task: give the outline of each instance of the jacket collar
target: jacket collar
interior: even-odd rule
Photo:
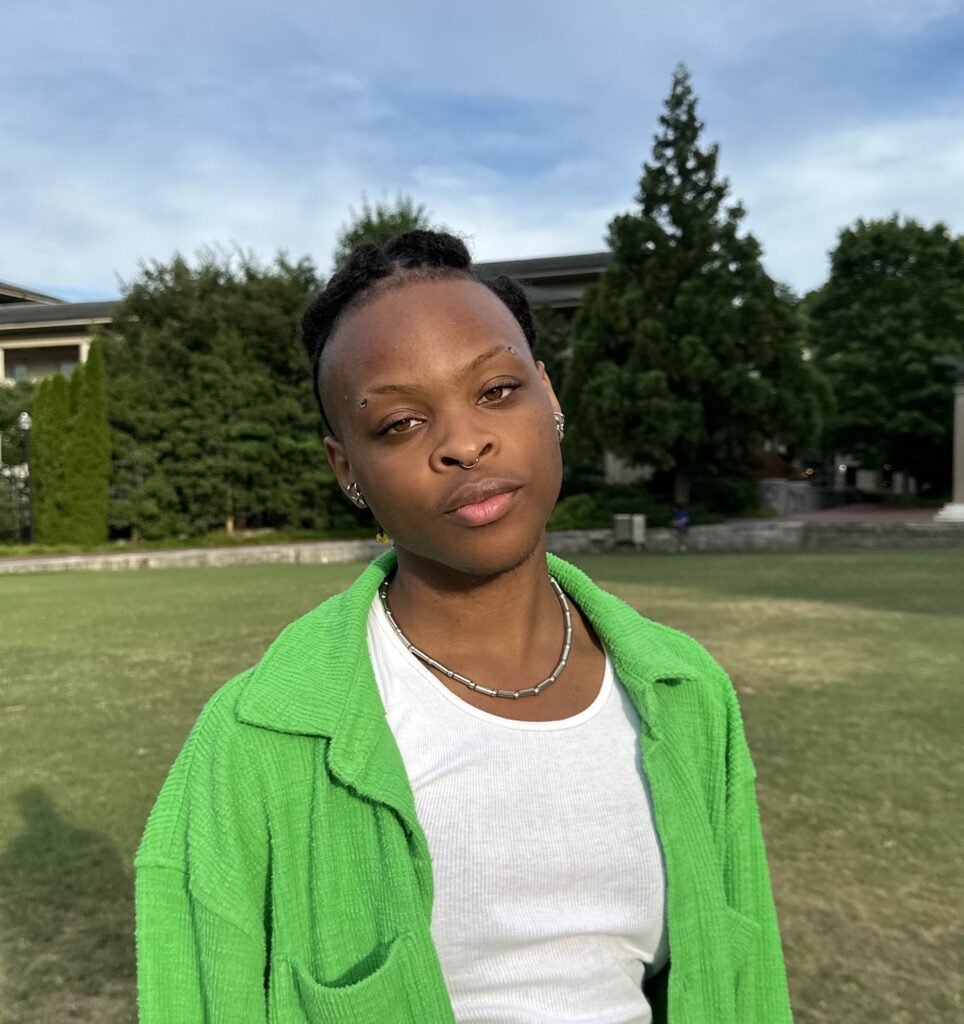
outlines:
[[[254,669],[238,705],[238,718],[248,724],[286,733],[323,736],[331,739],[330,759],[333,769],[347,781],[395,747],[378,693],[367,649],[367,618],[380,583],[396,568],[395,551],[389,551],[367,566],[351,587],[290,624],[277,638]],[[693,679],[694,663],[684,654],[691,645],[690,639],[647,620],[615,596],[600,589],[581,570],[553,555],[548,555],[548,568],[566,593],[578,604],[607,648],[617,674],[631,696],[651,737],[659,735],[658,707],[653,688],[658,682]]]

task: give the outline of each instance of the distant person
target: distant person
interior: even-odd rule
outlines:
[[[674,532],[674,536],[676,541],[676,551],[685,553],[688,549],[688,533],[690,526],[690,519],[688,511],[683,505],[677,505],[671,520],[671,527]]]
[[[735,692],[724,671],[694,639],[645,619],[546,548],[546,522],[561,490],[563,415],[543,364],[533,359],[534,324],[522,287],[506,278],[480,282],[462,242],[447,234],[415,230],[380,246],[361,244],[308,308],[303,324],[329,462],[348,501],[370,509],[395,543],[345,590],[285,628],[259,662],[222,687],[206,706],[158,797],[135,862],[141,1024],[168,1022],[370,1024],[481,1022],[667,1022],[671,1024],[787,1024],[791,1019],[781,948],[755,798],[754,775]]]

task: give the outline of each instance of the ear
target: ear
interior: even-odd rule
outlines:
[[[326,435],[323,440],[327,460],[335,475],[342,490],[346,493],[349,484],[352,479],[350,462],[343,443],[331,435]]]
[[[536,368],[538,373],[549,396],[551,406],[554,412],[562,412],[561,407],[545,368],[544,364],[541,360],[536,362]]]

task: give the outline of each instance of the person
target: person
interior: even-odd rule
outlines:
[[[544,368],[532,355],[536,334],[523,290],[509,279],[479,280],[462,241],[445,233],[414,231],[381,245],[361,244],[305,312],[303,328],[329,463],[346,498],[370,511],[394,544],[347,588],[285,628],[258,662],[222,687],[207,703],[157,799],[136,858],[138,993],[143,1024],[166,1022],[468,1022],[490,1024],[665,1021],[671,1024],[783,1024],[791,1019],[786,980],[755,795],[754,774],[734,690],[723,670],[695,640],[643,617],[546,549],[546,522],[561,487],[564,416]]]
[[[671,519],[671,525],[676,541],[676,553],[687,552],[688,548],[688,533],[690,526],[690,517],[687,509],[683,505],[677,504],[673,515]]]

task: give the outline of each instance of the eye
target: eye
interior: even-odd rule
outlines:
[[[486,404],[491,404],[503,401],[521,386],[520,382],[508,380],[494,384],[485,391],[482,396]]]
[[[423,422],[415,416],[402,416],[390,422],[378,431],[379,436],[383,436],[390,433],[395,434],[402,434],[408,432],[413,429],[412,425]]]

